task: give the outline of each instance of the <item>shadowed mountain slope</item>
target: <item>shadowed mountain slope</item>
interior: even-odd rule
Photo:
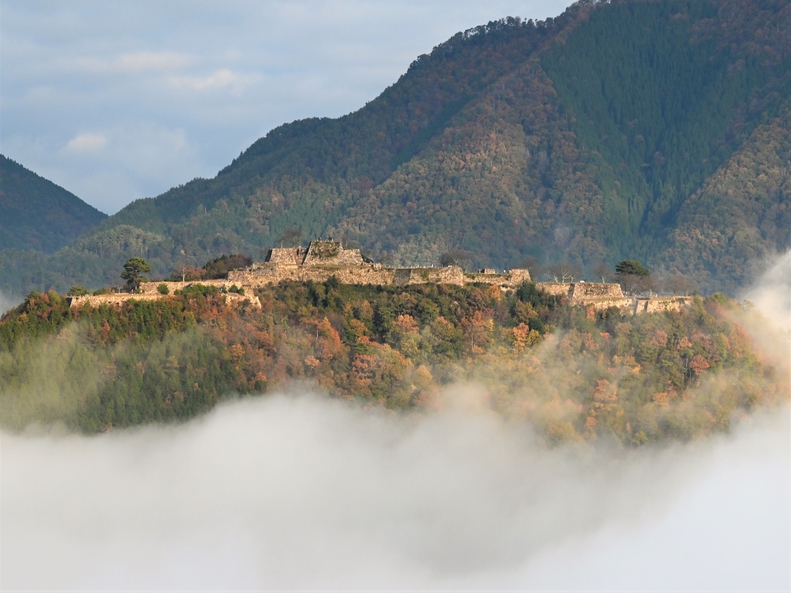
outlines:
[[[30,171],[12,160],[0,154],[0,248],[33,249],[46,252],[54,251],[73,241],[76,237],[89,231],[104,220],[107,216],[64,189]]]

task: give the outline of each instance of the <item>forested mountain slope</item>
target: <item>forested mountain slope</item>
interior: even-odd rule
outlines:
[[[638,447],[646,444],[689,440],[728,430],[746,414],[788,401],[788,368],[752,341],[744,327],[767,322],[755,311],[746,310],[719,294],[692,302],[682,311],[623,316],[615,309],[590,314],[526,283],[504,295],[497,287],[434,285],[377,287],[289,281],[255,290],[261,308],[228,304],[216,287],[196,285],[157,301],[128,301],[119,307],[72,307],[60,294],[31,292],[22,304],[0,318],[0,428],[23,431],[27,426],[57,423],[88,434],[148,423],[182,421],[206,412],[225,399],[254,394],[281,392],[296,380],[338,397],[393,410],[434,410],[443,406],[442,387],[473,383],[485,389],[484,409],[518,423],[530,424],[548,444],[604,438],[608,446]]]
[[[73,241],[76,237],[89,231],[106,218],[104,214],[64,189],[28,170],[12,160],[0,154],[0,248],[34,249],[46,252],[54,251]]]
[[[139,200],[104,222],[97,231],[53,256],[0,252],[0,276],[20,290],[112,281],[126,256],[147,256],[157,273],[164,274],[180,263],[200,263],[223,252],[245,252],[256,257],[288,228],[300,228],[305,237],[335,235],[355,240],[377,257],[387,254],[398,264],[430,264],[445,250],[464,249],[475,252],[475,265],[507,267],[533,256],[546,263],[568,260],[590,268],[598,262],[638,257],[658,272],[694,275],[703,290],[735,290],[750,279],[749,262],[791,245],[788,223],[789,111],[791,88],[791,4],[778,0],[629,0],[624,2],[575,4],[559,17],[538,23],[506,19],[459,34],[417,59],[399,81],[357,112],[338,119],[311,119],[280,126],[252,145],[213,179],[197,179],[153,199]]]

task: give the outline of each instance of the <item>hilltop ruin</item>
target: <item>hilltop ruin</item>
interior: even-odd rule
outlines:
[[[340,241],[324,240],[310,241],[309,247],[275,248],[269,250],[264,262],[252,264],[248,269],[233,271],[228,274],[228,282],[254,287],[286,280],[324,282],[334,275],[341,284],[404,285],[435,283],[460,285],[479,283],[496,285],[506,288],[513,288],[531,279],[528,269],[514,269],[498,273],[493,270],[486,270],[475,273],[465,273],[459,266],[433,267],[410,267],[392,268],[370,261],[362,255],[359,249],[346,249]]]
[[[166,285],[169,295],[195,284],[217,286],[226,296],[226,300],[237,304],[248,303],[256,308],[261,306],[252,289],[283,281],[312,282],[325,282],[334,277],[341,284],[363,285],[402,286],[425,284],[448,284],[460,286],[471,284],[481,284],[497,286],[502,290],[514,289],[531,278],[529,270],[520,268],[508,270],[499,273],[492,269],[485,269],[475,273],[465,272],[460,266],[390,268],[365,258],[357,248],[346,248],[338,241],[317,239],[305,247],[280,247],[270,249],[263,262],[254,263],[247,268],[229,272],[226,279],[179,282],[148,282],[140,284],[140,294],[87,295],[71,298],[71,306],[110,304],[118,304],[131,299],[153,300],[166,297],[158,291],[162,284]],[[566,298],[572,304],[588,306],[598,311],[615,307],[625,312],[638,313],[681,309],[690,303],[692,297],[636,297],[624,295],[618,283],[587,283],[536,282],[536,287],[550,294]],[[243,288],[247,296],[227,293],[232,287]]]

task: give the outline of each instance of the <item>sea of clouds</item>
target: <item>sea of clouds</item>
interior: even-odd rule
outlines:
[[[759,412],[737,422],[732,433],[665,447],[625,450],[607,442],[547,449],[525,425],[488,413],[475,386],[454,386],[445,393],[446,409],[420,415],[398,415],[302,392],[235,400],[196,420],[181,426],[151,426],[87,437],[34,427],[23,434],[0,434],[0,590],[154,590],[389,589],[648,590],[787,591],[791,585],[791,424],[788,405]],[[748,296],[780,329],[791,330],[789,294],[791,255],[784,256]],[[789,360],[788,341],[773,342],[778,360]]]
[[[2,590],[460,589],[787,590],[789,583],[789,409],[750,418],[731,435],[664,449],[627,453],[610,447],[545,449],[523,427],[464,407],[422,417],[407,417],[367,411],[322,397],[286,395],[238,401],[182,427],[149,427],[90,438],[71,435],[2,435]],[[475,395],[469,390],[458,397],[465,402]]]

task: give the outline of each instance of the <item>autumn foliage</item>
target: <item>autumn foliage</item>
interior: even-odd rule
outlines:
[[[761,356],[742,327],[732,319],[738,307],[722,297],[698,300],[683,312],[624,316],[616,309],[599,312],[569,305],[526,284],[507,293],[491,287],[430,285],[406,287],[347,286],[336,283],[287,282],[257,290],[262,309],[226,305],[219,292],[197,288],[151,302],[129,302],[122,307],[70,308],[64,296],[34,293],[0,321],[0,412],[4,426],[20,428],[32,422],[59,422],[88,433],[148,422],[183,420],[206,411],[232,394],[257,394],[286,389],[292,382],[305,382],[330,395],[397,410],[427,410],[443,406],[454,383],[471,381],[483,388],[488,407],[532,425],[551,443],[607,437],[631,446],[669,439],[688,439],[727,428],[735,416],[787,397],[788,378]]]

